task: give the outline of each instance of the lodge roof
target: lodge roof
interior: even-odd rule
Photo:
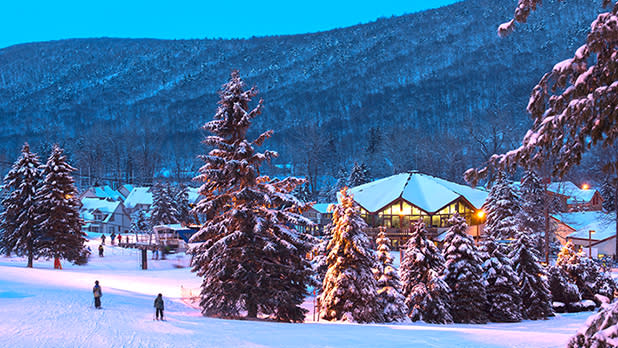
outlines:
[[[486,201],[488,195],[486,191],[455,183],[439,178],[418,172],[412,171],[391,176],[368,183],[354,187],[349,190],[358,204],[369,212],[373,213],[378,211],[400,198],[429,213],[434,213],[462,196],[476,209],[480,209]]]

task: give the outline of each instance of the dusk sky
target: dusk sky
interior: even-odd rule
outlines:
[[[424,0],[378,1],[372,0],[340,1],[324,0],[302,1],[277,0],[271,1],[254,1],[162,0],[117,0],[95,1],[73,0],[25,0],[4,2],[0,14],[0,48],[21,43],[72,38],[104,37],[179,39],[204,38],[244,38],[254,36],[315,32],[369,22],[381,17],[390,17],[448,5],[459,0]]]

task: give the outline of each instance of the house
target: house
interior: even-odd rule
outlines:
[[[80,216],[85,222],[83,230],[87,232],[110,233],[126,233],[130,230],[131,224],[131,220],[122,202],[109,199],[103,199],[94,197],[85,197],[81,199]]]
[[[455,183],[415,171],[398,174],[351,188],[349,192],[360,207],[361,215],[371,228],[367,231],[369,235],[376,235],[379,227],[385,227],[390,240],[394,240],[392,247],[396,247],[407,240],[412,222],[422,218],[433,238],[448,228],[448,220],[457,212],[466,219],[469,226],[469,233],[477,238],[481,237],[484,220],[484,213],[482,209],[488,195],[486,191]]]
[[[130,184],[125,184],[121,186],[120,186],[118,190],[118,191],[123,197],[122,201],[126,200],[126,199],[132,190],[133,190],[134,186]]]
[[[136,211],[141,210],[148,211],[153,203],[153,196],[150,187],[133,187],[133,188],[125,200],[124,205],[129,213],[130,214]]]
[[[548,194],[558,198],[567,211],[598,211],[602,210],[602,205],[603,199],[599,191],[587,185],[583,185],[581,188],[569,181],[563,182],[553,182],[549,184],[547,188]]]
[[[328,212],[328,207],[334,203],[318,203],[311,205],[311,207],[305,211],[302,215],[307,218],[314,222],[315,226],[309,227],[307,231],[314,235],[324,235],[324,227],[329,224],[332,220],[332,212]]]
[[[574,231],[567,235],[566,240],[571,242],[579,249],[585,252],[591,251],[592,256],[614,256],[616,253],[616,218],[614,213],[607,213],[600,211],[588,211],[586,212],[578,212],[561,214],[562,221],[570,226]]]
[[[123,201],[125,197],[118,191],[113,189],[110,186],[106,185],[104,186],[98,186],[89,188],[81,194],[80,198],[91,198],[110,199],[116,201]]]

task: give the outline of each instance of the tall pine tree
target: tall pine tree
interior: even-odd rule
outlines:
[[[27,142],[22,149],[22,153],[4,179],[3,191],[7,191],[2,202],[4,210],[0,219],[0,228],[3,232],[0,236],[0,250],[7,255],[13,253],[27,256],[27,267],[32,268],[34,258],[40,256],[39,249],[41,241],[41,235],[36,228],[36,218],[37,210],[36,193],[42,177],[40,169],[40,163],[36,154],[31,152]]]
[[[519,211],[518,199],[508,180],[503,172],[498,172],[496,181],[492,187],[488,196],[485,206],[487,210],[485,232],[492,238],[498,240],[510,239],[514,238],[517,233],[518,227],[517,215]]]
[[[355,162],[348,178],[348,187],[355,187],[369,182],[369,173],[364,163]]]
[[[540,255],[544,254],[545,250],[545,233],[546,223],[544,214],[545,206],[551,206],[550,202],[539,178],[534,171],[527,171],[522,179],[519,191],[521,208],[517,217],[519,221],[519,225],[528,230],[533,241]],[[550,244],[556,244],[555,236],[552,232],[549,237]]]
[[[389,239],[383,230],[378,234],[376,242],[377,244],[377,265],[375,273],[378,284],[378,299],[383,309],[384,319],[385,322],[390,322],[403,321],[407,316],[408,309],[405,303],[405,299],[401,293],[401,285],[398,273],[393,267],[393,259],[390,254]]]
[[[484,277],[487,283],[486,291],[488,304],[487,309],[490,321],[497,322],[516,322],[522,320],[521,307],[521,297],[518,288],[519,280],[512,266],[511,260],[503,254],[499,247],[494,240],[490,238],[484,243],[483,248],[487,256],[487,260],[483,263]]]
[[[46,256],[55,258],[58,266],[61,258],[74,262],[83,262],[85,235],[82,231],[83,222],[79,215],[79,203],[77,190],[74,185],[74,180],[71,174],[75,169],[67,163],[62,149],[58,146],[54,145],[48,160],[42,169],[43,180],[40,188],[37,193],[37,227],[43,236],[42,240],[44,241],[40,247],[40,252]]]
[[[616,188],[612,181],[616,182],[609,177],[604,180],[600,189],[600,193],[603,199],[602,207],[608,212],[616,212],[616,202],[617,204],[616,195]]]
[[[245,138],[252,121],[261,111],[261,100],[256,108],[249,110],[250,101],[258,92],[254,89],[246,90],[238,72],[234,71],[220,92],[219,106],[213,120],[205,124],[203,129],[213,134],[205,138],[204,143],[214,148],[206,155],[201,157],[205,161],[196,180],[203,182],[199,192],[204,197],[193,210],[206,218],[204,225],[192,238],[192,242],[201,242],[190,251],[194,254],[192,270],[203,278],[200,304],[204,315],[224,317],[237,317],[245,310],[248,318],[256,318],[260,313],[281,321],[303,321],[306,310],[300,306],[307,294],[307,286],[311,281],[312,270],[306,255],[312,248],[311,237],[299,232],[292,226],[312,223],[301,215],[304,205],[290,194],[295,187],[305,182],[294,177],[276,181],[260,175],[259,169],[263,162],[277,156],[276,152],[268,151],[261,153],[255,151],[253,146],[261,146],[265,140],[271,136],[272,131],[265,132],[252,142]]]
[[[551,295],[547,281],[546,273],[543,267],[539,264],[536,250],[532,241],[526,231],[521,231],[513,246],[511,258],[519,279],[519,284],[518,288],[522,299],[522,314],[524,319],[529,319],[533,320],[544,319],[553,315],[551,304]]]
[[[486,323],[488,319],[486,309],[487,304],[486,291],[486,283],[483,277],[482,261],[479,252],[474,244],[472,237],[466,233],[468,227],[465,221],[459,214],[455,213],[449,220],[450,227],[446,234],[444,247],[446,262],[445,281],[451,289],[452,301],[451,313],[455,322],[460,323]]]
[[[450,311],[450,289],[441,277],[445,263],[444,257],[434,243],[426,238],[426,229],[423,221],[419,220],[414,226],[411,237],[404,246],[405,250],[399,269],[402,285],[402,293],[405,298],[405,302],[409,309],[409,317],[414,321],[421,320],[430,323],[447,324],[453,321]]]
[[[340,204],[335,207],[333,214],[333,220],[332,239],[328,246],[328,254],[327,261],[328,269],[324,279],[320,297],[321,307],[320,314],[323,319],[365,323],[372,322],[384,322],[384,317],[378,299],[378,286],[371,270],[375,267],[375,257],[373,252],[369,247],[369,241],[364,231],[367,225],[360,216],[352,197],[348,192],[346,187],[340,191]]]
[[[191,209],[189,205],[189,200],[188,187],[181,183],[174,194],[173,201],[174,199],[174,208],[176,216],[176,220],[180,223],[186,225],[191,224],[194,220],[191,215]]]
[[[151,226],[166,224],[171,224],[178,223],[178,218],[177,220],[178,213],[175,206],[174,196],[172,192],[171,186],[167,183],[164,185],[160,183],[156,183],[152,188],[153,202],[150,213],[150,222]]]

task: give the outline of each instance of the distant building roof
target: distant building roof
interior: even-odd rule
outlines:
[[[575,230],[575,231],[567,236],[567,238],[589,239],[589,230],[595,230],[590,239],[598,241],[613,237],[616,235],[616,228],[615,215],[612,213],[610,214],[599,211],[586,211],[584,212],[575,212],[553,215],[553,217]]]
[[[192,187],[188,187],[188,199],[190,204],[195,204],[200,201],[203,197],[199,195],[199,188]]]
[[[312,208],[322,214],[327,214],[328,212],[328,207],[333,204],[337,204],[335,203],[316,203],[311,206]]]
[[[590,188],[585,190],[580,188],[576,185],[569,181],[562,182],[553,182],[548,185],[548,191],[562,195],[567,197],[567,204],[583,203],[587,203],[591,201],[595,193],[597,192],[596,189]]]
[[[124,203],[128,209],[132,209],[139,204],[148,205],[152,205],[153,199],[152,192],[150,192],[150,187],[134,187],[127,197]]]
[[[110,218],[112,213],[117,209],[121,202],[108,199],[94,198],[90,197],[86,197],[81,200],[82,205],[80,209],[80,214],[85,221],[94,220],[94,211],[98,211],[106,215],[105,222]]]
[[[376,212],[400,197],[428,213],[434,213],[456,199],[462,197],[472,204],[474,208],[480,209],[486,201],[488,195],[486,191],[472,188],[468,186],[459,184],[418,172],[408,172],[394,175],[349,189],[356,202],[369,212]]]

